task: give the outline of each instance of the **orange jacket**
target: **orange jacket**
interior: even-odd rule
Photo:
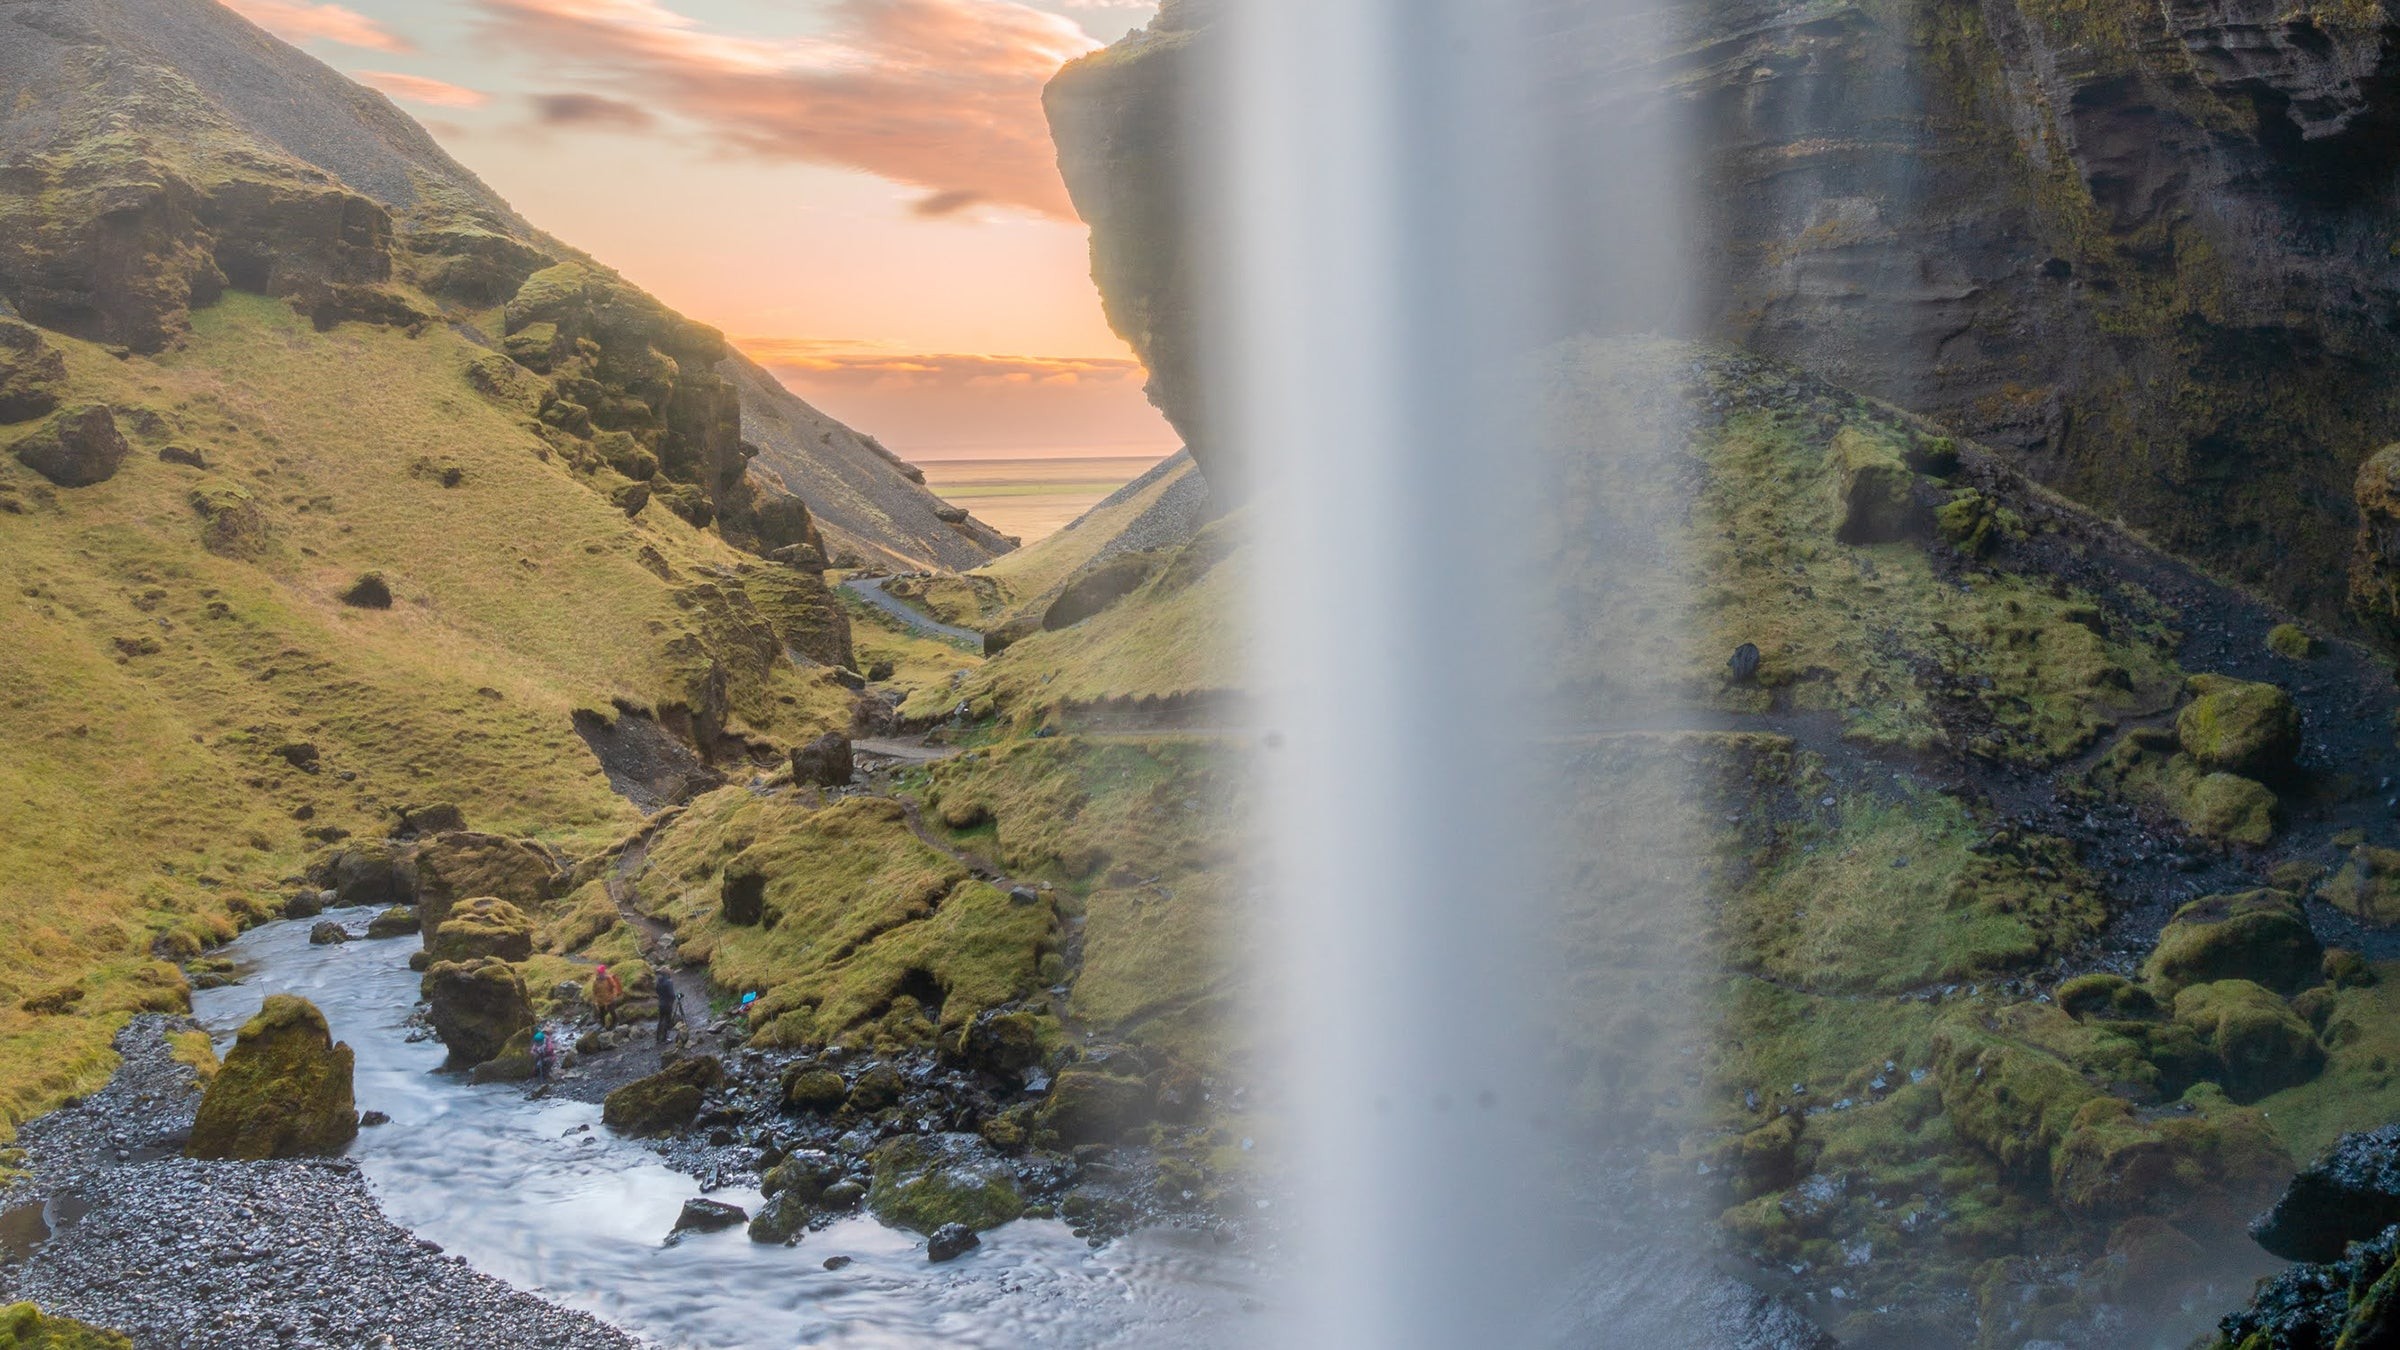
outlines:
[[[613,971],[601,967],[593,977],[592,997],[595,1005],[603,1007],[612,1005],[621,999],[624,991],[621,983]]]

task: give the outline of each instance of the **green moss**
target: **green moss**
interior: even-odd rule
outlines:
[[[121,1334],[62,1317],[43,1315],[33,1303],[21,1302],[0,1309],[0,1350],[132,1350],[132,1341]]]
[[[656,1073],[611,1091],[603,1102],[603,1124],[634,1136],[658,1136],[688,1124],[697,1116],[706,1092],[724,1081],[722,1063],[715,1056],[702,1056],[677,1062]]]
[[[186,1153],[197,1158],[261,1159],[338,1152],[355,1136],[358,1123],[352,1088],[353,1054],[347,1045],[334,1042],[322,1013],[307,1000],[286,994],[269,995],[259,1012],[238,1031],[236,1043],[209,1082],[195,1119]]]
[[[1126,1131],[1151,1120],[1156,1094],[1151,1085],[1143,1079],[1111,1073],[1099,1068],[1075,1067],[1060,1071],[1036,1118],[1039,1125],[1055,1133],[1062,1142],[1070,1144],[1115,1142]]]
[[[2205,770],[2250,775],[2276,772],[2289,766],[2299,749],[2300,725],[2297,708],[2287,693],[2275,685],[2234,680],[2213,674],[2193,676],[2189,684],[2195,696],[2178,714],[2176,729],[2183,751]]]
[[[2375,1127],[2400,1117],[2400,990],[2394,987],[2392,966],[2377,968],[2385,978],[2368,985],[2350,985],[2334,989],[2322,1014],[2323,1071],[2314,1078],[2268,1095],[2258,1102],[2297,1157],[2318,1157],[2344,1132]]]
[[[1025,1208],[1011,1167],[982,1155],[973,1146],[973,1136],[903,1136],[882,1144],[873,1157],[873,1179],[867,1195],[868,1208],[883,1222],[929,1235],[946,1224],[959,1223],[981,1232],[1017,1218]]]
[[[2246,980],[2230,979],[2187,987],[2174,997],[2175,1020],[2194,1029],[2221,1061],[2221,1080],[2234,1100],[2247,1102],[2313,1078],[2324,1065],[2325,1054],[2311,1027],[2271,990]]]
[[[2400,923],[2400,851],[2361,843],[2353,849],[2341,869],[2321,890],[2322,897],[2335,906],[2365,921],[2380,924]]]
[[[497,898],[481,897],[455,905],[427,941],[425,949],[435,961],[473,962],[490,956],[507,962],[524,962],[532,956],[533,922],[519,907]]]
[[[2309,660],[2320,654],[2323,644],[2311,633],[2296,624],[2285,623],[2277,625],[2270,630],[2266,639],[2266,647],[2276,655],[2293,660]]]
[[[2263,890],[2237,894],[2209,896],[2182,906],[2164,929],[2142,972],[2168,998],[2181,986],[2221,980],[2248,980],[2289,993],[2317,980],[2324,953],[2294,899],[2279,891]]]

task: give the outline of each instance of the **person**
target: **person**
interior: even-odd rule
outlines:
[[[671,975],[662,968],[657,974],[655,981],[658,1004],[657,1041],[662,1046],[667,1043],[677,1019],[676,994]]]
[[[599,1014],[600,1024],[604,1029],[615,1025],[617,1007],[624,994],[623,986],[617,977],[604,962],[596,968],[592,983],[592,1001]]]
[[[556,1045],[550,1038],[546,1028],[537,1027],[532,1036],[531,1049],[537,1084],[546,1085],[552,1081],[557,1061]]]

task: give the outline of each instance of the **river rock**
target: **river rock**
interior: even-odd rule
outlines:
[[[2195,696],[2178,714],[2176,728],[2181,748],[2205,769],[2256,777],[2288,770],[2300,747],[2301,729],[2298,711],[2289,695],[2278,686],[2199,674],[2188,683]]]
[[[897,1069],[888,1064],[878,1064],[864,1071],[852,1085],[845,1104],[852,1111],[862,1115],[870,1115],[898,1103],[907,1085]]]
[[[2277,1257],[2299,1262],[2326,1262],[2340,1258],[2348,1244],[2368,1240],[2400,1220],[2400,1124],[2343,1136],[2324,1157],[2297,1175],[2271,1210],[2253,1222],[2249,1231],[2258,1244]]]
[[[929,1234],[955,1224],[979,1231],[1013,1220],[1024,1211],[1013,1167],[988,1153],[977,1136],[962,1133],[927,1136],[905,1135],[886,1142],[873,1155],[873,1178],[866,1197],[871,1212],[887,1224]]]
[[[980,1239],[974,1230],[963,1224],[951,1222],[936,1230],[929,1238],[927,1251],[929,1263],[947,1262],[980,1245]]]
[[[763,1244],[793,1245],[805,1234],[811,1210],[808,1203],[796,1195],[785,1193],[772,1196],[749,1223],[747,1234],[751,1241]]]
[[[793,1153],[771,1168],[761,1180],[762,1193],[772,1197],[794,1196],[804,1205],[815,1203],[829,1186],[844,1178],[842,1163],[832,1155],[821,1150],[810,1149]]]
[[[287,919],[308,919],[315,918],[323,913],[329,893],[311,888],[304,888],[294,892],[286,899],[283,916]]]
[[[528,910],[556,896],[565,876],[551,856],[531,844],[494,835],[465,831],[451,831],[422,842],[409,861],[408,878],[417,900],[421,930],[430,941],[455,904],[473,897],[494,897]]]
[[[195,1158],[262,1159],[338,1152],[354,1138],[359,1124],[353,1097],[353,1053],[348,1045],[334,1042],[323,1014],[306,999],[278,993],[267,997],[259,1013],[238,1031],[236,1043],[207,1087],[194,1122],[186,1153]]]
[[[366,930],[366,936],[370,939],[383,939],[409,935],[419,931],[416,910],[405,906],[394,906],[379,913],[371,920]]]
[[[328,945],[344,943],[349,940],[349,934],[342,924],[336,921],[324,920],[313,925],[309,932],[309,942],[313,945]]]
[[[703,1197],[695,1197],[685,1202],[671,1231],[672,1236],[690,1232],[716,1232],[745,1222],[750,1218],[745,1210],[736,1205]]]
[[[109,408],[96,403],[65,408],[14,447],[14,456],[27,467],[60,487],[77,488],[99,484],[114,476],[129,449]]]
[[[1012,1080],[1041,1062],[1043,1056],[1039,1022],[1033,1013],[1022,1011],[1007,1012],[987,1011],[978,1016],[966,1031],[961,1057],[970,1066]]]
[[[435,1032],[450,1052],[445,1068],[470,1069],[500,1055],[514,1037],[529,1030],[535,1019],[530,999],[518,969],[504,961],[489,958],[474,962],[437,962],[426,971],[421,985]]]
[[[853,746],[849,738],[837,732],[829,732],[790,752],[794,781],[800,784],[830,787],[849,785],[855,778]]]
[[[2400,1342],[2400,1284],[2391,1274],[2400,1263],[2400,1226],[2394,1224],[2326,1263],[2294,1266],[2261,1283],[2248,1306],[2222,1320],[2218,1339],[2196,1343],[2200,1350],[2368,1350]]]
[[[614,1090],[604,1099],[603,1123],[624,1133],[642,1137],[661,1135],[690,1124],[698,1116],[706,1091],[723,1082],[725,1072],[719,1059],[711,1054],[680,1061],[659,1072]]]
[[[1155,1093],[1145,1079],[1111,1074],[1097,1068],[1078,1066],[1061,1071],[1037,1118],[1041,1125],[1056,1132],[1067,1144],[1112,1142],[1130,1128],[1148,1122],[1154,1113]]]
[[[817,1112],[830,1112],[841,1106],[847,1096],[848,1089],[840,1073],[830,1068],[805,1063],[795,1065],[786,1071],[781,1087],[783,1102],[787,1109]]]
[[[530,958],[533,948],[533,921],[517,906],[495,897],[479,897],[458,903],[426,943],[426,950],[435,961],[474,961],[489,957],[519,963]]]

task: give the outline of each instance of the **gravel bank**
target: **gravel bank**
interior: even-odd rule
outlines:
[[[124,1065],[102,1092],[32,1123],[21,1133],[31,1175],[0,1198],[15,1206],[45,1203],[58,1230],[21,1261],[0,1271],[0,1296],[124,1331],[141,1347],[284,1347],[338,1350],[379,1347],[449,1350],[504,1345],[524,1350],[631,1350],[642,1343],[586,1314],[560,1308],[473,1270],[386,1220],[354,1164],[343,1161],[200,1162],[178,1155],[199,1098],[189,1068],[173,1059],[164,1033],[195,1025],[182,1019],[145,1015],[117,1038]]]

